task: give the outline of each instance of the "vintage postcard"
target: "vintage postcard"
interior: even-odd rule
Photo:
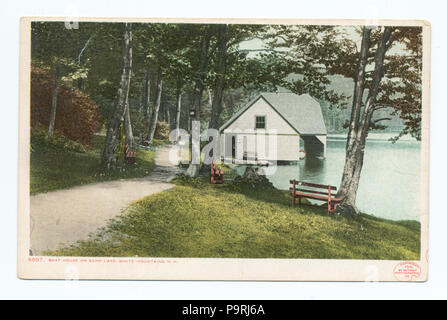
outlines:
[[[108,279],[343,281],[426,281],[428,277],[428,208],[430,23],[420,20],[274,20],[212,19],[67,18],[29,17],[21,18],[18,241],[18,277],[25,279]]]

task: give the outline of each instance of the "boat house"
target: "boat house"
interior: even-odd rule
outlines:
[[[221,148],[221,155],[226,159],[233,159],[252,160],[256,162],[265,161],[298,161],[305,153],[305,157],[326,157],[326,149],[327,132],[320,104],[308,94],[299,95],[292,93],[261,93],[237,112],[219,129]],[[275,135],[276,141],[272,140]]]

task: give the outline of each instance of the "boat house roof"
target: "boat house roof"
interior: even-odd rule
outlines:
[[[248,103],[231,117],[219,130],[221,132],[229,126],[247,110],[256,103],[259,99],[263,99],[293,128],[301,135],[326,135],[327,132],[320,104],[308,94],[299,95],[292,93],[262,93]]]

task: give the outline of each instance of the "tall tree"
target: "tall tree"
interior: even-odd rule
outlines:
[[[190,59],[190,51],[193,51],[195,38],[198,34],[193,32],[198,28],[194,25],[182,24],[157,24],[140,24],[135,27],[135,35],[136,59],[140,69],[146,70],[144,80],[145,84],[141,87],[146,91],[142,94],[146,104],[146,127],[144,131],[148,136],[147,140],[152,140],[151,136],[151,132],[155,132],[156,128],[152,125],[157,118],[166,118],[167,109],[163,108],[164,104],[165,98],[161,99],[159,104],[157,100],[160,84],[162,88],[162,97],[166,97],[170,88],[174,89],[179,84],[181,88],[189,77]],[[149,113],[149,105],[150,83],[152,82],[155,88],[154,101],[153,106]],[[182,77],[182,81],[177,80]]]
[[[355,77],[355,84],[346,150],[346,157],[341,184],[337,196],[343,199],[338,209],[339,213],[357,214],[358,210],[355,202],[364,160],[364,153],[368,132],[377,123],[372,120],[375,111],[384,107],[399,110],[404,118],[410,114],[418,118],[420,99],[421,64],[413,59],[423,56],[421,52],[417,52],[420,48],[420,39],[411,29],[401,29],[390,27],[381,27],[377,28],[362,27],[362,39]],[[395,41],[400,41],[407,44],[407,48],[413,50],[415,54],[406,54],[398,57],[386,56]],[[406,131],[410,130],[419,138],[420,124],[407,122]],[[391,69],[397,62],[403,63],[403,70]],[[369,61],[373,66],[372,71],[365,71]],[[367,89],[366,101],[364,98]]]
[[[264,79],[259,75],[264,73],[265,65],[263,60],[258,57],[254,58],[249,54],[256,50],[241,48],[241,44],[249,42],[253,40],[259,40],[269,27],[262,25],[243,25],[223,24],[218,26],[217,33],[217,53],[213,62],[214,62],[210,67],[210,84],[214,86],[213,93],[213,98],[208,127],[217,129],[221,121],[221,116],[223,109],[223,103],[224,91],[233,89],[237,90],[242,87],[246,88],[250,87],[255,90],[265,86],[268,81],[276,88],[279,83],[273,74],[265,74]]]
[[[106,142],[102,157],[102,163],[105,169],[110,170],[116,161],[116,153],[119,130],[124,117],[128,100],[131,76],[132,58],[132,27],[130,23],[124,23],[122,63],[123,64],[121,78],[116,101],[115,110],[112,117],[111,117],[107,132]]]
[[[217,79],[214,91],[214,96],[212,102],[210,121],[208,127],[217,129],[218,125],[218,121],[220,117],[222,110],[222,101],[224,88],[224,84],[226,72],[227,46],[227,24],[223,24],[219,26],[217,43],[218,51],[218,70]]]
[[[147,139],[151,145],[152,141],[153,143],[154,136],[156,129],[158,118],[161,102],[163,86],[163,81],[162,77],[161,70],[159,70],[158,77],[156,98],[154,106],[150,120],[147,137]]]
[[[134,145],[134,139],[131,121],[130,115],[129,102],[127,99],[126,104],[124,118],[124,125],[125,139],[125,143],[128,144],[130,149],[133,149]]]
[[[144,83],[143,90],[144,90],[143,97],[142,109],[143,109],[145,114],[148,115],[150,114],[150,100],[151,86],[150,71],[148,67],[147,67],[145,71]]]
[[[201,38],[199,65],[196,76],[195,84],[193,93],[192,102],[190,110],[194,112],[194,115],[190,117],[190,122],[195,121],[200,122],[200,105],[203,92],[205,87],[204,82],[205,82],[206,74],[207,69],[210,58],[210,54],[209,49],[214,26],[206,26],[204,34]],[[197,177],[199,175],[200,163],[195,163],[194,164],[192,160],[186,171],[186,175],[193,177]],[[194,148],[193,144],[190,148]],[[195,152],[198,150],[191,150]]]
[[[177,80],[175,84],[175,95],[176,101],[175,124],[175,128],[177,131],[181,128],[180,127],[182,112],[182,100],[184,92],[185,80],[181,73],[177,73]]]
[[[354,80],[354,86],[348,136],[347,140],[345,165],[339,191],[337,195],[342,201],[337,210],[341,214],[354,214],[358,212],[355,202],[363,165],[366,140],[369,130],[381,127],[378,122],[385,119],[374,119],[374,112],[379,109],[390,108],[394,114],[398,114],[404,121],[405,128],[393,141],[408,133],[420,140],[421,98],[422,49],[422,27],[360,27],[360,47],[353,34],[353,27],[348,34],[344,28],[328,26],[279,26],[272,29],[268,37],[271,52],[267,54],[275,69],[289,76],[282,81],[283,86],[298,94],[307,93],[334,106],[345,108],[347,99],[344,95],[329,89],[331,75],[341,75]]]
[[[50,115],[48,131],[48,137],[52,137],[54,132],[54,128],[56,116],[57,100],[58,94],[61,75],[60,74],[60,69],[59,62],[56,62],[55,72],[54,76],[55,80],[52,96],[50,111]]]

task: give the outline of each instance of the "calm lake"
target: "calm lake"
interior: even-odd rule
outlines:
[[[385,135],[375,135],[373,139],[368,139],[365,150],[364,164],[361,176],[357,198],[357,206],[363,212],[384,218],[395,220],[419,220],[420,211],[419,207],[420,171],[420,159],[421,143],[414,140],[403,140],[393,144],[385,139]],[[289,180],[293,178],[309,182],[339,186],[344,165],[346,138],[328,136],[327,147],[327,155],[326,159],[306,158],[293,165],[279,165],[273,175],[267,176],[274,186],[280,189],[289,190]],[[240,175],[244,172],[245,166],[238,166],[237,170]]]

